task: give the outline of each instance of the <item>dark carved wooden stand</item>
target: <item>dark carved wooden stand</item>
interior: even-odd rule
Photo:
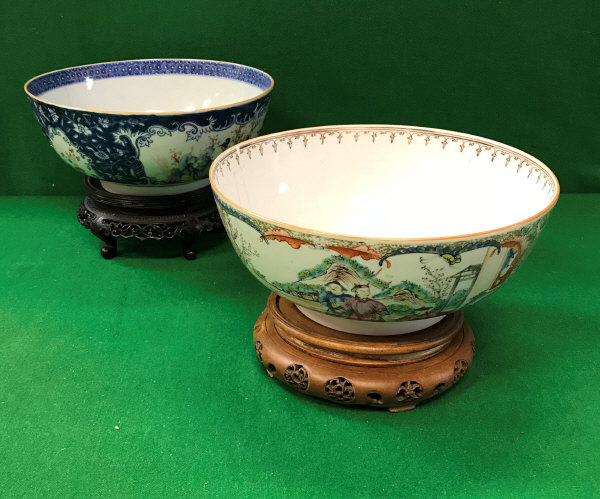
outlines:
[[[257,355],[270,376],[278,379],[299,392],[347,405],[357,404],[383,408],[396,412],[412,409],[418,404],[447,390],[459,381],[470,367],[475,351],[475,340],[471,329],[460,312],[450,314],[433,326],[417,332],[391,336],[366,336],[345,333],[324,327],[307,318],[289,301],[271,293],[266,308],[254,326],[254,344]]]
[[[84,183],[87,195],[79,206],[78,221],[106,244],[101,248],[101,255],[106,259],[113,258],[117,252],[117,238],[153,239],[158,240],[178,238],[183,239],[183,255],[189,260],[193,260],[196,256],[194,245],[202,231],[222,230],[222,224],[215,205],[209,185],[197,190],[176,195],[154,196],[136,196],[110,193],[103,188],[98,180],[90,177],[85,177]]]

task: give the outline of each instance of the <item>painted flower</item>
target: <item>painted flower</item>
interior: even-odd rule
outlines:
[[[94,155],[95,153],[96,158],[102,161],[107,160],[109,155],[102,151],[95,151]]]
[[[101,117],[99,118],[98,119],[98,123],[101,127],[106,128],[108,128],[110,124],[110,121],[106,118]]]
[[[125,122],[131,126],[136,127],[143,127],[144,125],[144,123],[138,119],[134,118],[130,118]]]
[[[123,130],[118,130],[118,131],[113,133],[114,142],[119,145],[124,146],[125,144],[124,140],[120,137],[125,134],[124,133]]]
[[[93,133],[92,132],[89,127],[86,126],[79,123],[73,123],[73,127],[75,131],[76,132],[83,135],[90,135]]]
[[[139,137],[138,136],[137,143],[139,146],[140,147],[149,147],[152,142],[151,137],[147,135],[143,135]]]
[[[40,121],[40,122],[49,120],[44,112],[44,109],[40,106],[36,108],[38,112],[37,115]]]

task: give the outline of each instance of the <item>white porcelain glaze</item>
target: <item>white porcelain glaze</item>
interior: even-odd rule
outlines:
[[[256,155],[240,155],[234,175],[220,175],[218,187],[223,196],[257,216],[312,230],[359,237],[390,238],[420,238],[443,237],[481,232],[511,225],[528,218],[543,210],[552,199],[553,193],[550,183],[541,188],[537,176],[522,168],[516,173],[517,161],[512,159],[507,166],[503,157],[492,160],[493,149],[478,151],[476,147],[464,148],[462,141],[450,142],[441,148],[442,139],[433,138],[427,143],[416,136],[409,144],[405,138],[397,136],[393,142],[385,133],[374,137],[364,136],[355,141],[352,137],[346,137],[342,146],[334,136],[321,144],[317,137],[308,147],[279,144],[277,150],[264,146],[258,162]]]
[[[211,168],[211,182],[226,229],[240,257],[253,274],[270,289],[315,313],[311,317],[328,326],[362,334],[387,334],[395,330],[388,323],[434,318],[478,300],[502,285],[531,248],[559,194],[559,185],[551,171],[540,161],[512,147],[475,136],[441,130],[414,127],[369,125],[326,127],[289,131],[247,141],[218,156]],[[398,333],[425,326],[425,322],[397,328]]]
[[[202,75],[157,74],[153,75],[142,75],[103,79],[88,77],[85,81],[64,86],[42,93],[39,98],[66,107],[93,110],[100,112],[151,113],[180,112],[188,112],[229,105],[256,97],[262,93],[261,89],[246,82]]]
[[[332,329],[354,334],[373,336],[385,336],[412,333],[434,325],[443,319],[444,315],[423,319],[418,319],[403,321],[386,322],[354,320],[350,320],[325,314],[320,311],[315,311],[298,305],[298,309],[308,318],[324,326]]]
[[[166,186],[162,185],[156,186],[147,186],[129,185],[112,182],[100,181],[103,188],[110,193],[127,195],[146,196],[157,196],[174,195],[193,191],[209,185],[209,181],[206,177],[205,179],[190,182],[171,186]]]

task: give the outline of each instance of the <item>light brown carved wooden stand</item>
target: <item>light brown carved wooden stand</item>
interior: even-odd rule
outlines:
[[[412,409],[418,404],[447,390],[460,380],[470,367],[475,351],[474,336],[461,311],[452,313],[433,326],[417,332],[390,336],[368,336],[344,333],[323,326],[307,318],[289,301],[271,293],[266,308],[254,326],[254,343],[257,354],[270,376],[303,393],[347,405],[357,404],[389,409],[394,412]]]

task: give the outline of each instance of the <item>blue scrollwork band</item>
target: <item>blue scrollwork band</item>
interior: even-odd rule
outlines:
[[[196,60],[161,59],[135,60],[95,64],[65,69],[44,74],[30,80],[27,85],[27,91],[34,96],[38,97],[45,92],[62,86],[85,81],[89,78],[100,79],[127,76],[163,74],[185,74],[220,77],[244,82],[255,86],[265,91],[272,86],[273,82],[269,75],[257,69],[237,64],[216,61]]]
[[[258,134],[268,108],[272,78],[258,69],[228,63],[188,60],[149,60],[145,61],[129,61],[85,66],[53,72],[33,79],[26,86],[36,116],[44,132],[59,155],[74,168],[85,174],[104,180],[128,184],[177,184],[205,178],[212,160],[227,147]],[[132,75],[148,75],[152,74],[189,74],[221,77],[253,84],[260,92],[256,98],[231,106],[186,113],[160,114],[128,114],[106,113],[63,107],[43,101],[43,93],[54,88],[83,81],[87,78],[109,78]],[[144,161],[143,150],[153,148],[152,154],[145,155],[160,160]]]

